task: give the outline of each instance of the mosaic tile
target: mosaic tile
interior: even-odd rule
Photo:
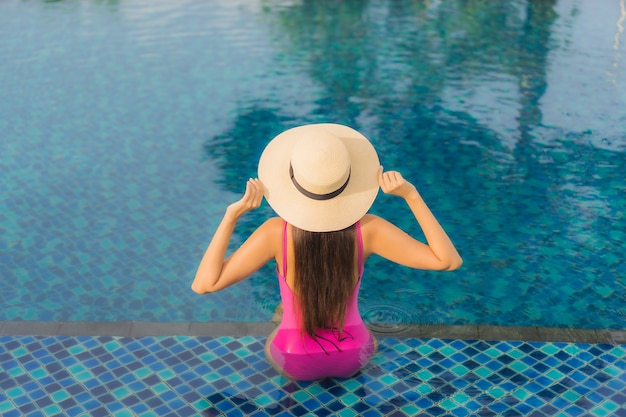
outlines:
[[[311,382],[293,382],[277,374],[265,361],[263,347],[265,339],[260,337],[109,337],[99,336],[69,337],[1,336],[0,341],[0,413],[5,416],[153,415],[309,415],[313,416],[454,415],[522,415],[532,414],[569,416],[592,415],[626,416],[626,345],[580,344],[539,342],[471,341],[432,339],[403,339],[381,338],[377,355],[359,374],[349,379],[328,379]]]

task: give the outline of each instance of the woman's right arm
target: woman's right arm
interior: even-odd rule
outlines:
[[[200,294],[217,291],[227,287],[249,276],[275,256],[276,231],[280,229],[280,221],[271,218],[262,225],[230,256],[226,257],[227,250],[238,219],[246,213],[259,207],[263,196],[263,184],[257,179],[250,179],[246,185],[246,192],[240,200],[228,206],[223,218],[214,234],[197,270],[192,286],[193,291]]]
[[[364,219],[364,230],[367,230],[367,249],[369,253],[375,253],[394,262],[413,268],[432,270],[453,270],[459,268],[462,263],[462,259],[452,242],[414,186],[403,178],[401,174],[395,171],[383,172],[381,167],[378,174],[379,184],[383,192],[403,198],[406,202],[422,230],[427,241],[427,245],[412,237],[391,223],[377,216],[369,215]]]

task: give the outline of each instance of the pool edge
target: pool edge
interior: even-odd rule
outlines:
[[[20,321],[0,321],[0,336],[20,336],[25,335],[48,336],[108,336],[131,337],[164,336],[205,336],[209,337],[228,336],[267,336],[276,326],[275,322],[155,322],[130,321],[108,322],[75,321],[67,322]],[[547,342],[596,343],[613,344],[626,344],[626,329],[582,329],[481,325],[462,325],[416,324],[391,329],[371,328],[372,332],[378,337],[409,338],[429,338],[475,340],[509,340]]]

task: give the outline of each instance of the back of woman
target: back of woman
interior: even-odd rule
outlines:
[[[249,276],[271,260],[275,260],[283,308],[283,315],[280,325],[268,338],[265,349],[268,360],[276,370],[293,379],[307,380],[329,377],[347,377],[357,372],[371,358],[376,348],[376,342],[358,313],[358,294],[365,261],[372,253],[410,268],[434,270],[455,270],[461,265],[462,260],[449,238],[413,185],[395,171],[383,172],[374,148],[362,134],[346,126],[326,123],[302,126],[290,129],[280,134],[267,145],[259,161],[259,179],[249,179],[243,197],[228,207],[202,259],[192,285],[194,291],[202,294],[221,290]],[[422,243],[383,218],[367,213],[380,189],[385,193],[403,198],[422,231],[427,243]],[[264,197],[279,217],[264,222],[232,255],[226,257],[226,252],[238,219],[247,212],[259,207]]]
[[[370,358],[375,350],[375,340],[364,324],[358,310],[358,294],[363,268],[363,247],[359,223],[338,232],[309,232],[293,227],[284,222],[282,252],[282,268],[277,270],[283,308],[282,319],[277,329],[267,340],[266,353],[274,367],[290,378],[300,380],[311,380],[327,377],[348,377],[357,372]],[[294,247],[294,256],[289,258],[287,247]],[[292,269],[287,265],[292,258]],[[293,232],[288,234],[288,228]]]

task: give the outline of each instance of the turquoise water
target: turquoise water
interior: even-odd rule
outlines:
[[[380,1],[327,3],[271,1],[136,1],[0,2],[0,264],[2,320],[142,320],[179,321],[268,320],[280,298],[272,264],[239,286],[201,298],[189,290],[194,271],[225,206],[241,194],[245,179],[255,174],[257,160],[266,142],[282,130],[303,123],[330,121],[351,125],[372,139],[387,169],[398,169],[415,183],[457,245],[465,261],[462,269],[448,274],[413,271],[372,258],[368,263],[360,297],[361,311],[369,322],[523,325],[594,328],[626,328],[626,268],[622,261],[626,230],[624,211],[626,204],[626,99],[623,26],[626,14],[623,1],[465,2]],[[409,229],[415,227],[402,203],[380,194],[373,210]],[[242,221],[233,242],[239,242],[272,212],[266,205]]]

